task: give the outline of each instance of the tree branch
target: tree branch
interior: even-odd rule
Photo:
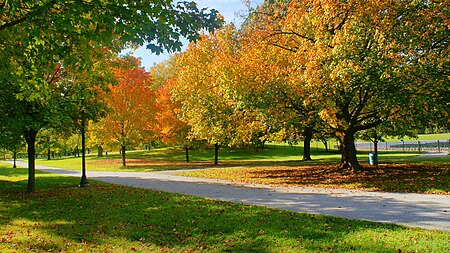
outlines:
[[[360,131],[370,129],[375,127],[379,125],[384,122],[383,120],[379,119],[375,121],[367,124],[354,127],[355,131]]]
[[[295,48],[292,48],[280,45],[276,43],[274,43],[270,44],[270,45],[278,47],[284,50],[285,50],[295,53],[298,51],[298,48],[294,47]]]

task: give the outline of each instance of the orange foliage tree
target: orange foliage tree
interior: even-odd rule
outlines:
[[[181,104],[178,102],[172,101],[171,94],[171,90],[177,80],[173,78],[164,83],[164,85],[157,90],[156,100],[155,127],[155,135],[161,139],[164,144],[171,145],[181,145],[184,147],[186,154],[186,162],[189,162],[189,150],[190,146],[189,133],[190,128],[187,124],[179,119],[178,116],[181,110]]]
[[[228,26],[214,34],[206,35],[196,44],[191,44],[185,53],[181,54],[177,60],[179,68],[176,85],[172,90],[173,98],[181,104],[183,111],[180,115],[182,120],[188,124],[191,129],[190,136],[192,138],[205,140],[216,147],[215,163],[217,163],[217,149],[219,145],[226,145],[233,146],[246,145],[252,142],[254,136],[264,132],[266,128],[256,112],[244,108],[235,89],[236,83],[235,73],[238,62],[239,45],[236,30],[233,26]]]
[[[127,147],[134,146],[147,139],[151,134],[154,112],[155,96],[155,92],[151,85],[153,81],[148,72],[140,66],[140,62],[136,57],[126,56],[118,60],[117,65],[114,69],[116,79],[118,83],[110,86],[110,91],[106,96],[105,100],[109,109],[109,114],[98,122],[96,128],[97,138],[102,139],[104,144],[119,146],[122,154],[122,164],[126,167],[126,151]]]

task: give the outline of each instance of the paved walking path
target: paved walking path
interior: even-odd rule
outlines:
[[[443,195],[390,193],[354,190],[301,188],[297,187],[270,187],[262,185],[249,185],[220,180],[185,177],[174,175],[181,171],[139,172],[100,172],[88,171],[87,175],[89,179],[143,188],[210,198],[215,199],[296,211],[301,212],[328,215],[363,220],[367,220],[379,222],[400,224],[408,226],[440,230],[450,232],[450,196]],[[78,171],[72,171],[36,165],[38,170],[77,177],[82,174]],[[18,165],[27,167],[25,162]]]

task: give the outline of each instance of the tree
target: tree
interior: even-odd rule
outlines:
[[[171,88],[171,82],[177,81],[174,78],[166,83],[163,87],[159,88],[157,92],[156,102],[155,125],[156,129],[155,130],[156,134],[165,144],[172,145],[182,145],[186,152],[186,162],[189,162],[189,150],[191,141],[189,139],[189,132],[190,128],[186,123],[180,120],[177,116],[181,109],[181,104],[172,101],[170,92]]]
[[[24,144],[21,135],[16,132],[8,130],[9,129],[4,129],[0,125],[0,148],[10,151],[13,153],[13,168],[17,168],[16,164],[17,154],[20,150],[24,148]]]
[[[179,119],[178,114],[182,111],[181,103],[173,101],[171,91],[176,85],[177,80],[176,78],[179,67],[176,63],[176,56],[173,56],[168,60],[153,66],[150,70],[150,74],[154,80],[156,92],[155,111],[154,118],[155,122],[154,127],[155,137],[160,139],[165,145],[181,145],[184,147],[186,154],[186,162],[189,162],[189,150],[191,142],[189,139],[190,128],[187,124]]]
[[[48,99],[33,100],[17,99],[20,95],[20,89],[16,84],[7,82],[0,82],[0,95],[1,97],[0,110],[3,116],[0,123],[8,131],[14,132],[14,135],[20,135],[24,137],[27,144],[28,162],[28,167],[29,173],[27,189],[28,192],[33,192],[35,184],[35,166],[34,162],[35,156],[35,149],[36,137],[40,129],[46,126],[50,126],[55,122],[59,120],[57,115],[63,115],[63,109],[61,106],[62,90],[56,84],[58,74],[59,70],[57,70],[54,75],[47,76],[47,85],[52,87],[52,93],[46,95]]]
[[[67,131],[81,134],[81,149],[82,159],[81,166],[82,174],[79,186],[84,187],[89,186],[86,174],[86,133],[88,129],[89,121],[95,121],[106,114],[106,102],[104,101],[105,93],[109,91],[108,84],[114,82],[113,75],[111,68],[111,61],[108,59],[103,59],[92,66],[91,69],[80,72],[72,72],[68,70],[65,71],[64,79],[59,83],[64,87],[65,105],[68,111],[67,115],[68,127],[66,127]]]
[[[444,25],[448,23],[448,6],[442,3],[426,1],[407,2],[394,0],[357,2],[353,1],[308,1],[267,1],[264,13],[258,14],[259,20],[265,23],[261,26],[266,32],[267,43],[292,53],[298,74],[291,81],[308,88],[314,109],[333,130],[341,145],[342,157],[341,168],[358,170],[362,169],[357,159],[354,141],[356,133],[373,128],[387,122],[393,126],[414,124],[428,124],[428,118],[424,120],[423,116],[433,114],[433,121],[442,121],[442,116],[448,115],[448,108],[443,107],[441,102],[448,98],[448,74],[444,69],[448,64],[449,27]],[[434,102],[432,96],[435,92],[444,100]],[[432,79],[424,70],[429,68],[434,69]],[[436,108],[429,112],[428,108]]]
[[[266,120],[265,123],[270,128],[269,135],[279,138],[295,141],[302,138],[304,144],[303,155],[303,160],[311,160],[310,144],[313,136],[323,134],[323,121],[321,121],[311,102],[310,95],[308,88],[291,77],[299,73],[291,52],[269,44],[266,41],[268,35],[266,31],[257,28],[262,25],[261,21],[253,24],[250,19],[240,31],[241,36],[240,41],[242,48],[239,55],[239,63],[235,75],[237,79],[235,87],[240,95],[240,99],[246,108],[256,110],[265,115]]]
[[[202,140],[214,145],[216,150],[215,160],[217,164],[217,151],[219,144],[223,145],[234,146],[246,145],[251,142],[254,135],[263,131],[265,127],[257,118],[257,113],[248,110],[244,110],[238,98],[239,94],[233,89],[235,80],[233,74],[237,61],[235,55],[238,50],[237,36],[236,29],[232,26],[227,26],[214,34],[204,35],[197,44],[191,44],[185,53],[181,54],[177,59],[177,63],[180,67],[178,73],[176,85],[172,88],[173,99],[181,105],[183,110],[181,120],[187,123],[191,130],[191,138]]]
[[[104,132],[100,133],[105,142],[112,142],[119,146],[121,150],[123,166],[126,166],[126,148],[130,146],[136,145],[143,140],[149,135],[152,128],[152,120],[154,112],[155,96],[155,92],[152,86],[153,80],[149,74],[144,68],[140,66],[140,60],[131,56],[126,56],[118,60],[117,67],[114,68],[115,76],[118,84],[110,86],[110,93],[106,94],[106,104],[110,111],[108,115],[97,123],[103,126]]]
[[[213,30],[222,23],[215,10],[207,13],[205,9],[199,10],[195,4],[186,2],[173,4],[169,1],[160,1],[150,4],[145,1],[128,1],[126,5],[121,1],[81,1],[47,0],[45,1],[4,1],[0,10],[1,19],[0,24],[0,89],[3,93],[0,107],[13,109],[13,113],[10,110],[3,121],[14,119],[14,123],[8,122],[4,125],[22,132],[28,145],[29,169],[28,192],[34,191],[34,157],[36,136],[40,129],[59,121],[58,116],[63,116],[67,112],[58,108],[62,92],[53,78],[59,76],[54,72],[62,66],[81,72],[88,69],[99,59],[103,58],[104,49],[118,52],[127,45],[139,46],[144,44],[154,52],[159,53],[163,50],[173,51],[181,48],[180,37],[184,36],[191,40],[198,38],[197,32],[202,29]]]

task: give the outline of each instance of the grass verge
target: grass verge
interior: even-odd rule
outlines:
[[[8,165],[0,164],[0,252],[197,252],[446,252],[450,252],[450,233],[410,228],[394,225],[352,220],[316,215],[303,214],[187,196],[127,187],[92,181],[93,186],[89,188],[76,188],[79,179],[41,173],[37,174],[37,192],[32,194],[21,193],[26,184],[26,169],[10,169]]]

